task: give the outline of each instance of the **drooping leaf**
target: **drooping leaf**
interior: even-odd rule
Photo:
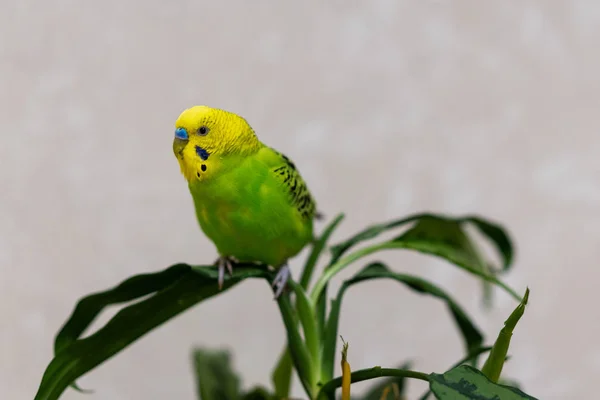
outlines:
[[[383,392],[386,388],[393,387],[395,384],[395,388],[399,395],[403,395],[405,390],[406,384],[406,377],[388,377],[390,378],[380,379],[378,383],[369,390],[362,398],[364,400],[380,400]],[[407,362],[398,367],[401,369],[410,369],[410,362]]]
[[[490,273],[489,263],[483,259],[473,242],[467,235],[462,226],[461,221],[438,216],[421,217],[416,224],[397,238],[393,239],[391,243],[413,250],[443,258],[467,271],[483,278],[498,285],[520,301],[520,296],[514,291]]]
[[[128,302],[158,291],[170,285],[189,272],[189,265],[178,264],[156,273],[141,274],[131,277],[112,289],[87,296],[80,300],[77,304],[72,314],[56,336],[55,340],[54,351],[55,355],[78,338],[91,324],[100,313],[104,309],[108,306]]]
[[[231,365],[229,352],[220,350],[211,350],[199,348],[194,350],[193,357],[196,377],[197,391],[199,400],[237,400],[241,397],[240,392],[240,379],[234,371]]]
[[[473,224],[479,231],[485,235],[503,256],[503,269],[508,270],[512,264],[514,249],[508,233],[498,224],[478,216],[452,217],[443,214],[427,213],[418,213],[404,218],[385,223],[375,224],[361,231],[350,238],[332,247],[331,251],[332,255],[332,263],[340,259],[343,254],[352,247],[364,241],[374,238],[380,234],[388,231],[416,221],[427,220],[445,221],[454,222],[460,225],[467,223]]]
[[[506,230],[503,229],[500,225],[477,216],[470,216],[462,219],[462,221],[472,223],[481,233],[485,235],[496,248],[501,255],[503,260],[501,271],[507,272],[511,268],[514,257],[514,247],[510,238]]]
[[[535,398],[526,394],[519,389],[501,385],[492,382],[482,373],[474,368],[467,365],[462,365],[448,371],[443,374],[430,374],[430,389],[438,400],[538,400]]]
[[[489,227],[481,219],[477,220],[472,217],[468,220],[431,214],[420,214],[405,219],[386,224],[376,225],[356,235],[352,238],[336,246],[332,250],[334,262],[325,271],[313,288],[311,295],[313,302],[317,300],[330,279],[349,265],[361,258],[379,251],[395,249],[408,249],[442,258],[481,278],[502,288],[520,302],[521,297],[513,290],[495,276],[491,271],[490,263],[481,256],[480,251],[469,237],[463,228],[463,224],[477,221],[479,225]],[[360,242],[371,238],[384,231],[408,222],[416,222],[406,231],[392,240],[362,248],[344,257],[341,257],[349,248]],[[488,234],[493,229],[487,229]],[[501,247],[507,247],[506,242]]]
[[[385,223],[374,224],[359,232],[343,242],[336,245],[331,248],[331,255],[332,259],[330,264],[332,264],[339,260],[344,253],[352,247],[364,241],[374,238],[380,234],[389,230],[396,228],[424,217],[434,215],[427,213],[421,213],[413,215],[400,219]]]
[[[273,278],[272,274],[265,268],[241,265],[235,266],[233,276],[226,279],[222,291],[219,291],[217,283],[217,269],[213,267],[192,267],[183,263],[156,274],[147,274],[131,278],[113,289],[86,297],[81,300],[70,318],[58,334],[56,341],[58,351],[46,369],[34,400],[57,400],[64,390],[78,378],[113,356],[144,335],[180,313],[206,299],[223,292],[247,278]],[[122,309],[104,326],[85,338],[78,338],[102,309],[109,305],[133,299],[152,293],[152,288],[156,292],[147,298]]]
[[[529,293],[529,289],[527,289],[523,298],[523,301],[518,305],[505,322],[504,327],[502,328],[482,369],[482,373],[488,377],[493,382],[497,382],[500,377],[507,355],[513,331],[524,312],[528,301]]]
[[[420,293],[432,295],[444,301],[448,307],[462,335],[467,354],[479,348],[483,340],[483,336],[464,310],[444,291],[435,285],[421,278],[410,275],[391,272],[383,263],[376,262],[370,264],[353,277],[342,284],[335,299],[331,302],[331,309],[327,323],[323,351],[323,380],[329,380],[332,376],[340,312],[343,295],[348,288],[354,284],[368,280],[385,278],[397,281]]]

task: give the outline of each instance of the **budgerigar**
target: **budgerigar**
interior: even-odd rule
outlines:
[[[182,112],[176,121],[173,149],[194,201],[196,216],[202,231],[215,245],[218,251],[219,289],[223,286],[225,269],[232,273],[232,261],[264,263],[279,270],[273,282],[276,299],[280,296],[290,275],[287,260],[299,253],[304,246],[313,239],[313,220],[318,215],[314,199],[293,162],[286,156],[262,143],[245,119],[233,113],[205,106],[194,106]]]

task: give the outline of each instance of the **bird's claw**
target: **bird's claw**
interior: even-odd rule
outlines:
[[[221,290],[223,286],[224,281],[225,269],[228,271],[230,276],[233,276],[233,258],[226,256],[222,256],[217,259],[216,263],[218,267],[218,280],[219,290]]]
[[[286,286],[288,280],[291,274],[289,266],[285,263],[279,270],[276,275],[273,281],[272,286],[275,290],[275,294],[274,299],[277,300],[284,290]]]

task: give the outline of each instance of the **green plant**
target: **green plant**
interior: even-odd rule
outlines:
[[[465,358],[442,374],[413,371],[407,363],[399,369],[377,367],[351,372],[351,383],[386,376],[363,399],[377,399],[394,389],[397,396],[402,393],[407,377],[428,382],[430,390],[422,398],[433,396],[440,399],[534,399],[516,388],[498,384],[513,329],[523,313],[529,294],[528,289],[523,298],[497,278],[511,268],[513,257],[513,247],[507,233],[498,225],[476,216],[453,217],[435,214],[418,214],[388,223],[373,225],[329,249],[329,259],[315,284],[310,286],[312,275],[331,235],[342,219],[342,214],[333,220],[314,243],[298,282],[290,280],[290,291],[281,296],[277,302],[287,334],[287,344],[272,374],[273,389],[256,388],[244,393],[240,387],[240,380],[232,370],[227,352],[195,349],[194,360],[198,378],[198,393],[203,400],[218,399],[280,399],[289,397],[292,373],[294,369],[309,399],[334,399],[336,389],[342,385],[342,377],[335,377],[334,361],[338,342],[338,324],[343,297],[352,286],[374,279],[391,279],[419,293],[436,297],[445,303],[464,341]],[[212,296],[225,292],[245,279],[258,278],[271,282],[275,274],[263,266],[238,264],[220,292],[217,287],[217,269],[213,266],[195,266],[177,264],[161,272],[134,276],[109,290],[87,296],[80,300],[68,320],[56,336],[54,350],[55,355],[45,371],[35,399],[40,400],[58,399],[64,390],[71,386],[77,389],[76,379],[111,357],[148,332],[189,308]],[[371,262],[351,278],[345,281],[328,305],[328,283],[340,271],[379,251],[393,249],[407,249],[442,258],[482,280],[489,295],[490,285],[496,285],[510,294],[519,304],[508,320],[492,347],[483,347],[484,337],[462,307],[445,291],[431,282],[416,276],[395,272],[380,262]],[[496,247],[502,259],[502,266],[494,266],[485,259],[475,241],[464,227],[473,226]],[[103,309],[109,305],[126,303],[138,300],[123,308],[104,326],[85,338],[80,338],[83,332]],[[355,249],[359,245],[377,238],[380,234],[406,227],[402,234]],[[479,356],[490,352],[481,370],[477,368]]]

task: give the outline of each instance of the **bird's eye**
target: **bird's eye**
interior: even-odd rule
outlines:
[[[198,135],[203,136],[207,135],[209,131],[209,128],[205,126],[201,126],[197,131]]]
[[[184,140],[188,140],[188,134],[186,129],[184,128],[177,128],[175,131],[175,136],[177,139]]]

